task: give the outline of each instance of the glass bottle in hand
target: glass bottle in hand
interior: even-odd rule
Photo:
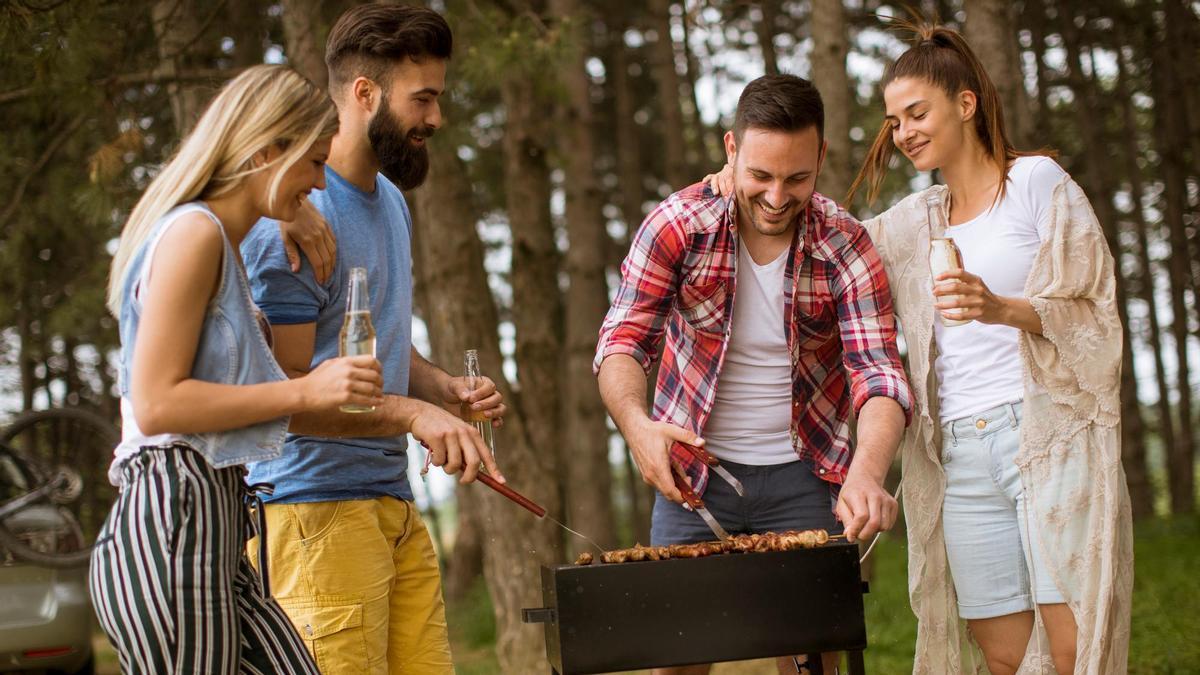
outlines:
[[[339,351],[340,356],[375,355],[376,343],[376,336],[371,317],[366,269],[359,267],[351,268],[346,308],[343,325],[340,332]],[[376,406],[358,405],[340,405],[341,412],[354,413],[374,412]]]
[[[938,194],[932,193],[925,197],[929,222],[930,245],[929,254],[930,277],[934,287],[939,283],[935,278],[942,273],[964,269],[961,252],[952,238],[947,236],[948,224],[942,206],[942,200]],[[949,327],[963,325],[971,320],[958,318],[964,310],[959,308],[938,311],[938,316],[943,326]],[[935,296],[935,303],[960,299],[960,295],[947,295],[943,296]]]
[[[460,415],[463,419],[472,423],[480,434],[491,453],[495,458],[495,444],[491,419],[481,411],[473,410],[470,403],[464,402],[460,404]],[[465,375],[468,387],[473,390],[479,386],[479,382],[482,377],[479,365],[477,350],[466,350],[464,355]]]

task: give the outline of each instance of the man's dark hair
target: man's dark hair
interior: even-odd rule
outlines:
[[[406,59],[421,61],[426,58],[449,59],[452,52],[452,35],[449,25],[440,14],[427,8],[383,3],[369,3],[354,7],[341,15],[331,30],[326,44],[325,59],[329,74],[330,90],[334,91],[360,76],[365,76],[386,89],[384,75],[391,66]]]
[[[753,128],[774,131],[794,132],[816,126],[819,140],[823,140],[824,122],[823,103],[819,92],[809,80],[791,74],[774,74],[760,77],[752,81],[744,88],[737,105],[733,130],[736,140],[740,142],[746,129]]]

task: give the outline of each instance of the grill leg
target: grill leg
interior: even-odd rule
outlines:
[[[848,651],[846,653],[849,675],[866,675],[866,671],[864,661],[864,656],[862,651]]]
[[[822,654],[820,652],[807,654],[807,662],[805,665],[809,674],[813,675],[825,675],[823,664]]]

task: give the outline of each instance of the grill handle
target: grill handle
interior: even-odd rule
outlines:
[[[527,624],[550,623],[557,623],[557,612],[555,608],[522,608],[522,622]]]

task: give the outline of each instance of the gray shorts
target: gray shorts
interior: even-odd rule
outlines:
[[[784,464],[755,466],[722,461],[722,465],[742,482],[746,496],[739,496],[726,481],[711,472],[703,499],[706,507],[730,535],[814,529],[824,529],[833,534],[842,532],[842,527],[833,514],[838,487],[814,475],[812,462],[799,460]],[[658,493],[652,513],[651,545],[658,546],[695,543],[715,540],[714,534],[698,514],[670,501]]]

